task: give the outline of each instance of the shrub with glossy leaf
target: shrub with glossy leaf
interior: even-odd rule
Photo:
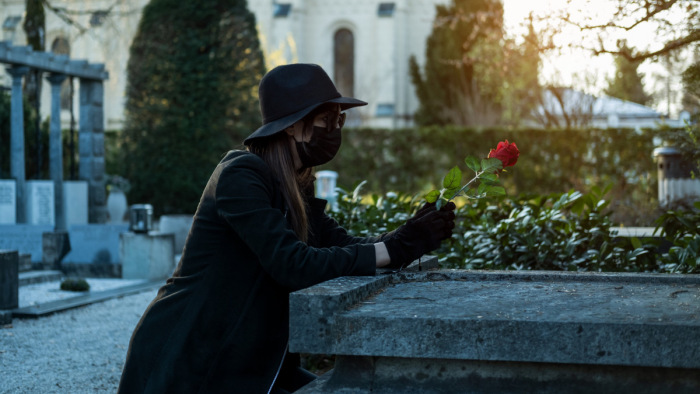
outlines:
[[[481,200],[461,207],[456,216],[465,218],[451,240],[443,246],[441,261],[443,266],[457,268],[486,269],[549,270],[584,271],[658,271],[653,254],[655,244],[643,244],[637,239],[616,237],[609,229],[614,226],[605,210],[608,204],[602,197],[606,192],[594,187],[592,192],[586,195],[573,191],[568,193],[526,197],[515,199],[504,199],[499,202]]]
[[[615,226],[610,219],[609,203],[602,198],[609,191],[593,187],[591,193],[585,194],[574,191],[562,194],[524,196],[515,198],[469,200],[456,209],[457,226],[451,239],[446,241],[438,251],[442,268],[590,271],[627,272],[668,272],[681,264],[659,259],[656,253],[657,244],[632,238],[617,237],[610,229]],[[421,205],[420,198],[390,192],[382,196],[374,194],[369,199],[369,204],[364,204],[361,192],[364,181],[351,194],[341,190],[337,210],[329,213],[354,236],[369,236],[392,230],[406,221]],[[697,235],[673,253],[693,253],[698,257],[698,238]],[[676,270],[680,272],[691,272],[688,270]]]
[[[692,209],[684,210],[669,211],[663,215],[658,220],[657,231],[673,244],[668,253],[662,255],[660,259],[664,271],[683,273],[700,273],[700,202],[695,202]]]
[[[391,231],[395,229],[411,217],[420,206],[420,196],[411,196],[402,193],[390,192],[383,195],[373,194],[364,197],[361,193],[366,182],[365,180],[355,187],[352,193],[338,188],[337,209],[328,214],[333,217],[352,235],[362,237],[372,236]]]

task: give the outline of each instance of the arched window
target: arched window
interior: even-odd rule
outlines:
[[[334,38],[334,81],[340,93],[344,96],[354,97],[354,37],[352,32],[348,29],[343,28],[336,31]]]
[[[66,80],[62,83],[60,95],[60,108],[62,109],[69,110],[71,97],[70,96],[70,78],[66,78]],[[54,54],[70,55],[70,45],[67,39],[60,37],[54,40],[51,46],[51,52],[56,53]]]

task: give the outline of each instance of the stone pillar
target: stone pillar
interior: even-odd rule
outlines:
[[[24,126],[23,119],[24,113],[23,106],[22,77],[30,70],[26,67],[20,67],[14,66],[7,69],[8,73],[12,76],[11,110],[10,167],[11,177],[15,179],[16,183],[16,207],[17,223],[26,223],[25,200],[25,159],[24,136]]]
[[[49,149],[49,159],[50,177],[54,184],[54,195],[55,229],[60,231],[67,230],[64,205],[63,192],[63,167],[62,136],[60,116],[60,94],[62,82],[66,79],[66,75],[60,74],[50,74],[46,79],[51,83],[51,109],[50,126]]]
[[[107,223],[106,196],[104,174],[105,170],[104,155],[104,131],[103,98],[104,94],[102,81],[85,79],[80,78],[80,85],[79,154],[80,158],[79,171],[79,179],[88,181],[89,209],[88,214],[90,223]]]

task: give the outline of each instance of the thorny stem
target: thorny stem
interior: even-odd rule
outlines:
[[[457,197],[460,193],[466,189],[475,181],[479,178],[479,176],[485,171],[479,171],[481,172],[477,172],[475,177],[473,178],[466,184],[455,193],[448,201],[450,201]]]

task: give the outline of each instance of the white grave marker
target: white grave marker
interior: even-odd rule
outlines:
[[[55,225],[54,194],[53,181],[34,180],[26,182],[26,190],[27,200],[26,205],[27,213],[26,218],[28,224]]]
[[[64,211],[67,226],[88,224],[88,183],[85,181],[63,181],[63,189]]]
[[[0,180],[0,224],[16,224],[16,184],[15,180]]]

